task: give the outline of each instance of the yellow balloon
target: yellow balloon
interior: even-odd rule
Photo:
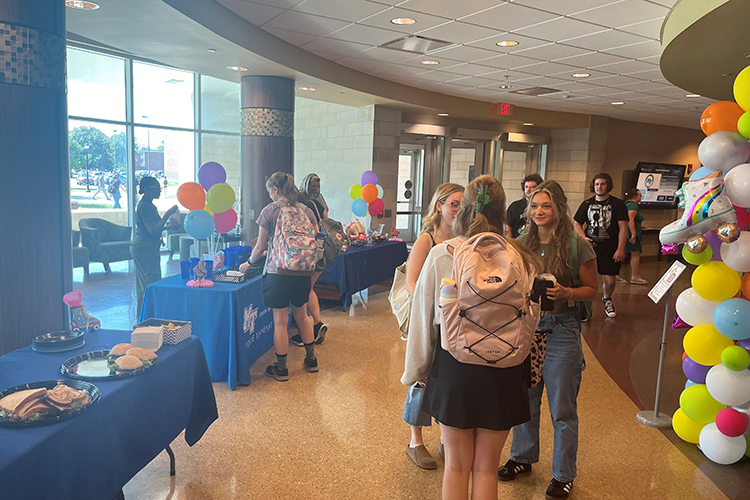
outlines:
[[[715,421],[718,412],[727,407],[720,403],[713,398],[704,384],[696,384],[685,389],[681,394],[679,400],[680,406],[686,417],[698,423],[707,424]]]
[[[214,213],[207,204],[206,204],[203,209],[205,211],[211,214],[212,215],[214,215]]]
[[[689,358],[702,365],[711,366],[721,363],[721,353],[727,347],[734,345],[734,341],[724,336],[711,324],[706,324],[702,325],[698,325],[688,330],[683,339],[683,347]]]
[[[231,208],[235,201],[235,192],[227,183],[219,183],[212,186],[207,193],[206,200],[213,213],[221,213],[225,212]]]
[[[687,417],[682,409],[679,407],[672,417],[672,425],[675,432],[680,438],[689,443],[698,444],[700,432],[706,424],[697,422]]]
[[[350,197],[354,200],[361,198],[362,188],[363,187],[359,184],[355,184],[350,187],[350,192],[349,190]]]
[[[734,80],[733,91],[735,100],[740,107],[746,111],[750,111],[750,65],[740,72]]]
[[[706,300],[720,302],[729,299],[736,295],[740,288],[741,282],[741,278],[738,272],[728,267],[725,263],[717,261],[712,261],[701,265],[696,268],[692,275],[691,282],[694,289],[698,295]]]

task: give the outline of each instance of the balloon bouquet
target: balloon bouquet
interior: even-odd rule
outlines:
[[[223,266],[214,258],[218,251],[219,238],[215,236],[214,231],[223,234],[227,233],[236,226],[238,219],[237,213],[232,207],[236,200],[235,193],[232,187],[226,183],[226,171],[219,163],[211,161],[203,164],[200,168],[198,174],[199,183],[193,182],[187,182],[180,185],[177,192],[177,196],[179,203],[190,211],[186,216],[184,222],[185,230],[189,235],[197,240],[208,239],[209,260],[214,260],[213,267],[217,269]]]
[[[667,252],[683,242],[682,255],[687,262],[697,266],[691,277],[692,287],[678,295],[674,328],[690,327],[683,339],[684,352],[682,366],[688,380],[680,398],[680,407],[673,416],[672,427],[684,441],[697,444],[709,459],[720,464],[731,464],[750,454],[750,435],[748,431],[750,404],[750,276],[750,270],[750,233],[747,229],[750,200],[750,113],[750,65],[738,75],[734,83],[734,101],[721,101],[708,106],[701,116],[701,128],[708,136],[699,144],[698,155],[702,164],[677,193],[685,209],[682,218],[661,229],[660,240]]]
[[[368,215],[372,217],[376,217],[384,211],[384,203],[382,199],[383,193],[383,189],[378,183],[377,175],[372,170],[367,170],[361,176],[360,180],[361,184],[355,184],[351,186],[349,192],[352,199],[351,209],[354,215],[358,217],[364,217]],[[365,228],[360,221],[356,220],[347,226],[346,233],[351,245],[356,246],[363,246],[367,241],[367,236]]]

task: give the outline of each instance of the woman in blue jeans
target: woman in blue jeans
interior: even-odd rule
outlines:
[[[554,309],[543,314],[538,329],[548,331],[546,355],[542,373],[544,382],[529,391],[531,419],[527,423],[513,427],[513,437],[510,460],[498,469],[498,479],[505,481],[513,480],[518,474],[531,472],[532,464],[539,461],[539,428],[541,400],[545,387],[554,429],[554,441],[552,479],[546,493],[546,498],[552,500],[567,498],[576,476],[576,460],[578,444],[578,427],[577,400],[584,362],[580,333],[581,325],[576,303],[593,299],[597,292],[596,255],[590,243],[576,234],[568,210],[567,199],[561,187],[554,181],[547,181],[538,186],[532,194],[527,211],[528,231],[518,238],[533,252],[543,260],[545,272],[554,277],[554,287],[548,288],[547,297],[554,301]]]

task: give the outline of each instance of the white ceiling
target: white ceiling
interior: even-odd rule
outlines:
[[[534,108],[602,115],[629,120],[698,128],[701,111],[714,100],[706,98],[686,98],[687,91],[673,85],[664,79],[659,68],[661,24],[676,0],[305,0],[216,0],[232,11],[277,37],[310,52],[362,72],[410,86],[456,96]],[[421,55],[387,49],[378,46],[407,35],[414,34],[446,41],[452,45]],[[561,92],[535,97],[523,96],[498,88],[507,81],[516,90],[540,86],[556,89]],[[410,17],[418,22],[410,26],[393,25],[390,20],[397,17]],[[519,41],[516,47],[498,47],[495,43],[501,40]],[[577,80],[570,75],[583,72],[590,73],[590,77]],[[437,66],[424,66],[421,60],[438,60]],[[614,107],[610,102],[624,102]]]

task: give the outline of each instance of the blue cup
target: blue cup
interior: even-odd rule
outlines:
[[[213,261],[209,260],[205,260],[206,274],[205,280],[210,280],[212,279],[213,269]]]
[[[228,267],[234,267],[237,263],[238,257],[238,253],[236,247],[231,247],[224,249],[225,257],[225,265]]]
[[[181,278],[185,280],[189,280],[190,278],[191,270],[190,261],[180,261],[180,264]]]
[[[197,266],[201,259],[197,258],[190,258],[189,261],[190,265],[189,270],[190,276],[189,274],[190,279],[194,278],[193,273],[194,275],[193,270],[195,266]]]

